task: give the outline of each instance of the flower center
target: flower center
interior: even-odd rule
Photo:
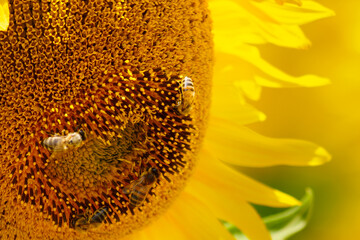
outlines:
[[[19,231],[29,235],[35,234],[49,239],[60,231],[63,236],[72,237],[95,231],[110,233],[118,237],[128,234],[150,222],[153,217],[162,213],[182,189],[192,170],[203,132],[207,115],[212,52],[207,4],[193,0],[174,4],[166,0],[147,3],[140,1],[73,1],[67,2],[59,1],[35,2],[10,1],[10,24],[7,32],[0,32],[0,56],[2,60],[0,68],[0,184],[0,236],[4,230],[9,236],[16,236]],[[35,221],[40,227],[34,228]]]
[[[153,212],[153,205],[148,205],[149,199],[157,199],[156,187],[173,183],[173,178],[180,175],[190,167],[187,156],[192,150],[194,130],[191,115],[185,115],[179,112],[177,106],[182,93],[181,77],[168,75],[161,69],[143,72],[133,72],[129,69],[119,74],[108,74],[90,88],[86,94],[81,94],[75,98],[77,102],[60,105],[55,105],[43,110],[41,124],[34,126],[33,138],[27,139],[29,148],[24,150],[17,156],[16,163],[9,164],[8,168],[11,173],[11,186],[17,189],[19,201],[34,205],[51,218],[52,222],[60,227],[64,225],[77,229],[92,227],[90,220],[99,209],[106,209],[104,219],[100,222],[114,223],[122,221],[128,224],[147,220],[142,216],[148,211]],[[76,123],[84,135],[84,140],[77,146],[70,145],[66,137],[74,135]],[[147,169],[157,169],[159,178],[152,184],[145,183],[143,178],[150,176]],[[136,184],[125,192],[125,188],[134,183]],[[87,219],[83,224],[79,223],[83,218]],[[63,132],[63,136],[56,134]],[[48,132],[55,134],[49,136]]]

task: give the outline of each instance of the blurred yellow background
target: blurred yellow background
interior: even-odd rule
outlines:
[[[274,137],[298,138],[312,141],[325,147],[333,156],[332,161],[323,166],[311,168],[279,167],[260,169],[243,169],[244,172],[269,185],[286,192],[300,199],[304,193],[304,189],[308,186],[314,189],[315,197],[315,207],[311,221],[304,231],[290,238],[294,240],[305,239],[360,239],[360,13],[360,1],[323,0],[318,2],[335,11],[337,16],[322,20],[303,26],[304,31],[312,42],[312,47],[307,50],[300,50],[286,49],[267,45],[259,47],[263,57],[279,68],[293,75],[301,75],[307,73],[311,73],[330,78],[333,84],[323,87],[316,88],[272,89],[264,89],[260,101],[252,103],[267,115],[267,121],[253,125],[249,126],[264,135]]]

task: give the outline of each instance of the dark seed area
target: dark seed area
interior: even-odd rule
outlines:
[[[192,139],[194,132],[191,115],[179,115],[175,107],[179,97],[181,77],[168,75],[161,69],[142,72],[125,68],[119,74],[105,74],[97,84],[93,84],[89,90],[92,94],[79,94],[76,101],[61,105],[55,105],[48,108],[43,114],[43,122],[38,125],[33,137],[26,142],[27,151],[22,151],[18,157],[19,161],[8,166],[12,175],[12,187],[17,189],[19,199],[25,203],[35,205],[52,220],[54,224],[61,226],[65,224],[73,228],[78,221],[83,221],[83,226],[90,223],[91,216],[101,209],[106,209],[106,217],[103,222],[111,223],[120,221],[123,215],[134,214],[133,208],[146,204],[145,198],[153,193],[148,188],[143,199],[129,199],[129,195],[123,193],[123,188],[139,178],[150,168],[157,168],[163,180],[171,182],[171,176],[178,173],[188,165],[184,155],[192,149]],[[50,151],[41,145],[42,140],[49,137],[49,133],[74,132],[80,128],[86,136],[80,146],[61,151]],[[136,204],[131,202],[136,200]]]

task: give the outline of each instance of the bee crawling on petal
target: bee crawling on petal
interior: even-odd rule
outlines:
[[[69,149],[70,148],[75,148],[80,146],[82,142],[86,139],[85,134],[83,130],[79,130],[78,132],[73,132],[63,136],[55,134],[54,136],[46,138],[41,142],[42,146],[43,146],[50,151],[55,152],[65,151]]]
[[[101,225],[107,217],[108,211],[107,207],[102,207],[95,211],[92,215],[87,212],[75,220],[74,225],[74,229],[77,230],[87,230],[91,228],[95,228]]]
[[[153,168],[150,168],[145,172],[136,180],[132,182],[128,185],[123,188],[124,193],[129,195],[129,201],[130,201],[129,205],[133,208],[139,206],[145,199],[150,190],[156,182],[159,177],[159,172],[157,168],[151,167]]]
[[[192,79],[186,76],[182,79],[180,89],[180,98],[176,106],[178,113],[185,115],[189,114],[191,110],[194,103],[195,97],[195,90],[194,85]]]

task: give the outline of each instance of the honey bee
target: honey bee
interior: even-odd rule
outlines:
[[[176,107],[178,112],[183,115],[185,115],[189,114],[195,99],[195,90],[194,85],[192,79],[186,76],[182,79],[181,83],[180,92],[180,99],[177,103]]]
[[[90,228],[95,228],[101,225],[107,217],[108,211],[107,207],[102,207],[104,208],[100,208],[93,213],[92,215],[87,212],[75,221],[74,226],[75,229],[78,230],[87,230]]]
[[[58,152],[60,151],[64,151],[70,148],[74,148],[80,146],[83,140],[85,140],[85,134],[83,130],[79,130],[78,132],[73,132],[68,134],[64,136],[62,136],[55,134],[54,136],[46,138],[46,139],[41,142],[41,143],[44,147],[50,151]]]
[[[157,180],[159,176],[159,172],[157,168],[151,167],[153,168],[150,168],[145,172],[136,180],[132,182],[128,185],[124,187],[123,191],[124,193],[129,195],[130,205],[133,208],[140,205],[145,199],[148,193],[153,186]]]

